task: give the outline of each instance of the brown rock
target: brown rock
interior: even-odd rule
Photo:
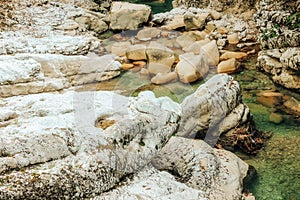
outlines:
[[[137,45],[133,45],[129,47],[128,48],[126,52],[126,55],[129,60],[146,60],[146,46],[141,44],[135,44]]]
[[[166,26],[168,29],[173,30],[183,27],[185,27],[184,18],[184,16],[182,15],[175,15],[175,16],[172,21],[167,24]]]
[[[151,40],[153,38],[155,38],[159,36],[161,32],[162,31],[157,28],[152,27],[150,28],[145,28],[141,30],[137,33],[137,38],[140,40],[144,41]]]
[[[201,52],[205,53],[205,57],[206,56],[208,60],[210,65],[213,66],[217,66],[219,62],[219,52],[218,47],[215,40],[212,40],[212,41],[208,43],[201,48]]]
[[[229,44],[238,44],[239,42],[239,38],[237,33],[235,33],[227,35],[227,37]]]
[[[221,34],[227,34],[228,32],[228,30],[224,27],[219,27],[218,29],[217,27],[217,32]]]
[[[129,42],[118,42],[114,43],[111,47],[111,51],[113,55],[114,54],[118,56],[124,56],[126,55],[126,51],[129,46],[131,46],[131,43]]]
[[[282,100],[283,94],[282,94],[278,92],[266,92],[260,95],[259,96],[256,101],[261,104],[268,107],[273,107],[277,105],[281,104]]]
[[[289,98],[286,102],[285,101],[283,105],[286,111],[287,112],[291,114],[293,114],[297,116],[300,116],[300,102],[296,99],[293,97]]]
[[[187,47],[193,44],[196,40],[192,37],[188,35],[184,34],[176,38],[176,42],[180,45],[181,48]]]
[[[151,41],[146,51],[147,58],[149,63],[158,63],[166,65],[171,67],[173,64],[175,60],[174,52],[172,50],[157,42]]]
[[[133,63],[135,66],[144,67],[148,64],[144,61],[134,61]]]
[[[246,58],[248,55],[247,53],[242,52],[238,52],[226,51],[225,53],[221,55],[220,60],[226,60],[231,58],[240,59]]]
[[[222,16],[222,14],[214,10],[213,9],[210,13],[211,17],[215,20],[219,20]]]
[[[210,42],[210,40],[207,39],[203,40],[197,41],[193,43],[189,46],[182,49],[186,52],[193,52],[195,54],[199,54],[200,52],[200,50],[202,47]]]
[[[129,63],[125,63],[121,65],[121,69],[126,70],[128,70],[134,67],[134,65]]]
[[[198,80],[199,79],[204,77],[207,73],[209,68],[208,63],[208,62],[203,54],[197,55],[196,55],[192,53],[187,53],[179,56],[180,60],[180,61],[176,66],[175,70],[177,73],[181,81],[185,83],[190,83]]]
[[[164,84],[169,82],[176,81],[178,79],[178,75],[177,74],[174,70],[173,72],[167,73],[165,74],[159,73],[151,79],[151,82],[155,84]]]
[[[193,15],[184,15],[184,21],[186,29],[187,30],[194,30],[203,29],[205,25],[206,20],[209,14],[210,13],[199,13],[201,14]]]
[[[225,73],[230,74],[236,72],[238,68],[238,64],[235,58],[231,58],[231,59],[224,61],[220,62],[217,69],[218,73]]]
[[[282,115],[275,113],[271,113],[269,117],[269,121],[275,123],[276,124],[280,124],[283,120],[283,119]]]
[[[209,21],[205,27],[205,31],[209,33],[214,31],[216,28],[216,27],[213,21],[210,21],[210,23]]]
[[[150,74],[166,73],[170,72],[171,68],[172,67],[163,64],[157,63],[149,63],[148,66],[148,70]]]

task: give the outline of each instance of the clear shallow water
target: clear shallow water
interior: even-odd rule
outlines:
[[[265,146],[257,156],[238,155],[249,164],[255,167],[257,171],[257,177],[248,185],[246,185],[246,189],[253,193],[256,197],[257,200],[293,200],[300,199],[300,128],[299,119],[297,120],[291,115],[281,112],[284,121],[279,124],[275,124],[269,121],[269,115],[277,108],[269,108],[257,103],[256,98],[258,93],[264,91],[274,90],[275,88],[271,81],[263,74],[253,69],[253,64],[250,64],[256,60],[247,62],[253,70],[245,70],[241,73],[234,76],[239,82],[243,90],[243,100],[249,107],[253,116],[257,129],[268,133],[272,133],[273,135],[267,142]],[[255,87],[259,87],[258,91]]]

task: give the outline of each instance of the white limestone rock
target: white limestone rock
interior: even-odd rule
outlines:
[[[190,187],[204,192],[207,199],[220,199],[233,200],[241,198],[243,186],[243,179],[246,177],[248,169],[248,165],[243,161],[232,153],[224,150],[220,150],[212,148],[202,140],[195,140],[178,137],[172,137],[159,153],[152,161],[152,164],[157,168],[161,170],[166,170],[172,173],[173,172],[177,179],[186,184]]]
[[[120,70],[121,64],[115,60],[117,56],[109,54],[102,56],[98,56],[95,54],[89,54],[86,56],[68,56],[52,54],[18,54],[14,56],[0,56],[0,74],[2,74],[0,80],[0,96],[7,97],[17,95],[31,94],[45,92],[61,90],[72,86],[108,80],[117,76],[120,74]]]
[[[178,182],[172,175],[167,172],[157,170],[153,166],[149,165],[139,172],[135,174],[132,180],[129,180],[122,186],[93,198],[90,200],[96,200],[129,199],[147,199],[168,200],[166,199],[179,200],[185,199],[192,200],[208,200],[204,196],[204,192],[192,188],[183,183]]]
[[[181,104],[182,108],[182,112],[179,130],[177,135],[187,137],[194,138],[197,132],[207,130],[206,138],[208,143],[212,139],[215,145],[217,141],[222,132],[223,131],[219,129],[219,125],[226,116],[235,108],[241,103],[241,94],[240,90],[239,85],[232,77],[225,74],[219,74],[214,76],[210,79],[204,84],[199,87],[195,93],[185,98]]]
[[[1,112],[6,113],[2,118],[0,133],[0,178],[5,181],[0,184],[0,199],[30,198],[43,198],[50,195],[54,198],[71,198],[78,197],[82,198],[96,195],[111,188],[125,175],[135,172],[142,167],[148,164],[157,151],[162,148],[169,138],[176,130],[181,110],[180,106],[167,97],[156,98],[152,92],[142,92],[138,97],[132,98],[121,96],[111,92],[75,92],[71,91],[64,93],[47,93],[22,96],[0,99]],[[98,125],[101,120],[114,120],[112,124],[104,130]],[[25,169],[19,172],[20,168]]]

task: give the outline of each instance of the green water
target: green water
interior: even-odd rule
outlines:
[[[300,199],[300,149],[298,145],[300,144],[300,133],[299,118],[298,120],[293,116],[280,111],[276,108],[272,108],[266,107],[256,102],[257,94],[264,91],[276,90],[276,88],[266,75],[259,72],[255,69],[255,63],[256,59],[252,58],[244,63],[245,68],[241,73],[234,75],[235,79],[238,80],[243,91],[243,100],[249,107],[254,118],[257,129],[258,129],[267,133],[272,133],[273,135],[267,142],[265,146],[257,156],[238,155],[249,164],[255,167],[257,171],[257,176],[250,184],[245,186],[247,190],[251,192],[255,195],[257,200],[293,200]],[[269,116],[273,111],[281,114],[284,121],[279,124],[275,124],[269,121]]]
[[[145,4],[151,6],[151,7],[153,14],[164,12],[168,11],[172,9],[172,0],[165,0],[162,2],[158,1],[160,0],[155,1],[151,0],[122,0],[124,1],[132,3],[143,4]]]

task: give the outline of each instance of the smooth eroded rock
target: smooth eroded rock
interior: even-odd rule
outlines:
[[[151,8],[149,6],[145,5],[128,3],[129,2],[113,2],[111,6],[110,15],[110,29],[115,30],[134,30],[138,28],[139,26],[148,21],[151,12]]]
[[[179,58],[180,60],[176,66],[175,70],[177,73],[179,77],[180,81],[184,82],[185,83],[190,83],[195,81],[201,78],[205,77],[209,69],[208,62],[204,54],[196,55],[193,53],[185,53],[187,54],[180,55]]]
[[[214,149],[201,140],[195,140],[178,137],[172,137],[166,145],[152,161],[152,164],[157,168],[161,170],[166,170],[175,175],[183,182],[192,188],[200,190],[205,192],[205,197],[209,199],[240,199],[243,187],[242,182],[248,171],[248,165],[243,161],[232,153],[227,151]]]

